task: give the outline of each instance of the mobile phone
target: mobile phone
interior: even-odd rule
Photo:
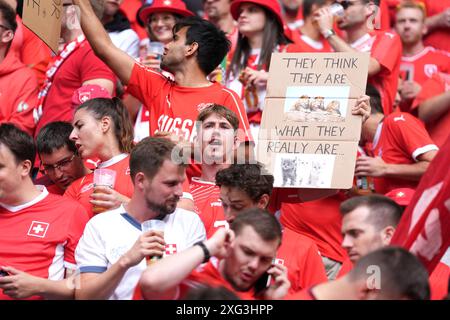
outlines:
[[[410,81],[411,79],[411,72],[410,70],[406,70],[405,75],[405,79],[403,80]]]
[[[263,295],[262,294],[264,291],[270,284],[270,276],[268,272],[265,272],[254,284],[255,296]]]

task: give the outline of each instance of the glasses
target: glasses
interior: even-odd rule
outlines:
[[[41,173],[48,174],[55,171],[57,169],[60,171],[67,169],[68,165],[72,162],[76,155],[77,154],[73,154],[71,157],[64,159],[55,164],[50,165],[42,165]]]

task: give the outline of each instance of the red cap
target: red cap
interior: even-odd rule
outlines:
[[[157,12],[167,12],[180,15],[184,17],[191,16],[195,15],[190,11],[188,10],[184,2],[180,0],[154,0],[152,4],[146,7],[139,11],[139,18],[145,23],[150,15]]]
[[[267,9],[273,13],[274,13],[278,21],[282,27],[284,26],[284,22],[283,21],[281,12],[281,8],[277,0],[233,0],[231,4],[230,10],[232,15],[235,20],[238,20],[239,14],[239,8],[241,4],[246,3],[251,3],[259,5]]]
[[[398,189],[394,189],[384,195],[395,201],[398,205],[403,206],[408,206],[414,195],[415,191],[414,189],[406,188],[396,188]]]
[[[98,85],[90,84],[89,85],[85,85],[76,90],[73,95],[71,100],[73,109],[74,108],[76,108],[83,103],[91,99],[98,98],[112,98],[109,92],[104,88]]]

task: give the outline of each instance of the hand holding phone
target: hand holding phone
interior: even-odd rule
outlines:
[[[267,272],[270,276],[269,285],[263,292],[264,299],[269,300],[273,300],[282,299],[287,294],[289,289],[291,285],[288,276],[287,267],[281,264],[276,264],[276,263],[271,266]]]

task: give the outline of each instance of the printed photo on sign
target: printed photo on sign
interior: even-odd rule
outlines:
[[[278,187],[327,188],[331,186],[336,155],[299,154],[285,154],[281,153],[275,155],[275,163],[274,168],[275,178],[274,185]]]
[[[348,106],[348,100],[350,92],[350,86],[344,86],[334,87],[326,86],[304,87],[288,87],[286,90],[286,96],[284,108],[285,121],[310,122],[344,122]]]

